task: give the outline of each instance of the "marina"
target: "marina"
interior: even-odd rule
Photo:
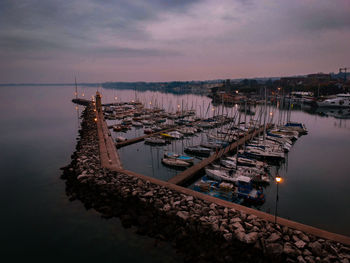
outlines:
[[[52,262],[233,263],[350,263],[350,176],[350,53],[349,0],[333,1],[186,1],[47,1],[5,1],[1,5],[0,58],[0,126],[1,164],[0,183],[1,224],[0,257],[2,262]]]
[[[302,110],[296,107],[292,110],[291,121],[304,123],[308,130],[308,134],[300,137],[289,150],[286,160],[280,167],[278,171],[285,181],[280,186],[279,215],[283,218],[322,228],[332,232],[347,233],[347,212],[341,206],[335,210],[333,204],[342,205],[346,199],[346,183],[348,178],[343,176],[348,168],[343,155],[336,154],[343,146],[345,154],[349,123],[346,119],[340,119],[315,113],[309,113],[308,109]],[[194,136],[190,136],[183,139],[172,139],[170,144],[163,146],[155,146],[147,145],[142,141],[117,149],[124,171],[129,170],[134,176],[141,174],[149,176],[148,178],[159,178],[167,187],[171,185],[167,181],[183,171],[164,166],[161,161],[165,153],[169,152],[178,154],[191,145],[200,145],[203,137],[203,145],[207,135],[200,133]],[[219,199],[215,196],[233,188],[228,183],[222,182],[221,186],[212,182],[210,194],[204,194],[205,190],[195,191],[201,198],[208,198],[208,200],[220,200],[227,205],[228,203],[235,205],[232,199],[228,202],[221,196]],[[275,190],[274,184],[270,182],[270,186],[264,189],[265,200],[264,204],[258,206],[254,205],[254,212],[268,212],[273,217]],[[118,132],[108,129],[107,136],[110,132],[113,144],[117,136],[122,136],[128,139],[136,138],[144,135],[143,130],[133,127],[125,133]],[[77,116],[82,110],[79,105],[77,109],[73,106],[67,114],[72,113],[70,125],[74,122],[78,130],[80,121]],[[134,97],[134,93],[127,90],[118,90],[119,94],[130,102]],[[229,166],[231,161],[235,164],[237,158],[233,154],[219,160]],[[160,93],[165,102],[167,97],[174,101],[181,101],[181,96]],[[67,88],[66,93],[61,91],[63,99],[68,101],[72,90]],[[187,193],[196,187],[194,182],[187,188],[175,188]],[[109,96],[113,98],[113,92],[101,89],[104,99]],[[95,95],[96,89],[92,88],[85,88],[86,95]],[[203,160],[202,156],[193,156],[193,166]],[[200,96],[191,98],[204,100],[207,104],[211,100]],[[328,193],[334,197],[331,202],[327,196],[319,193]],[[109,126],[114,124],[116,120],[106,120]],[[215,135],[226,130],[219,128],[218,132],[209,132]],[[242,157],[238,157],[238,162],[248,162]],[[57,113],[61,114],[60,105],[56,105]],[[244,195],[242,187],[237,194]],[[336,169],[328,170],[331,163]],[[328,173],[332,174],[333,179],[329,180]],[[254,111],[259,114],[259,105]],[[263,161],[259,161],[261,166],[265,165]],[[215,146],[210,153],[215,153]],[[318,186],[311,183],[318,181]],[[287,112],[283,112],[284,116],[288,116]],[[310,206],[314,208],[310,214]],[[151,93],[145,92],[150,95],[148,99],[152,97]],[[273,115],[278,116],[278,110]],[[307,182],[313,185],[311,189]],[[250,209],[251,204],[245,209]],[[46,92],[43,88],[40,92]],[[318,168],[314,170],[316,163]],[[210,185],[207,179],[206,185]],[[319,162],[320,158],[324,162]],[[221,189],[221,193],[216,191]],[[182,97],[185,100],[187,96]]]

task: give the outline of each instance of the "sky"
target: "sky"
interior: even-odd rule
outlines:
[[[76,74],[78,82],[201,80],[235,78],[270,77],[287,76],[320,72],[337,72],[340,67],[350,67],[350,0],[158,0],[72,0],[68,1],[50,0],[0,0],[0,83],[72,83]]]

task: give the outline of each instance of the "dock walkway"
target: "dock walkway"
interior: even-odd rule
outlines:
[[[242,145],[247,141],[258,135],[260,133],[264,131],[264,127],[260,127],[259,129],[247,134],[242,138],[226,147],[215,153],[209,157],[180,173],[171,178],[168,182],[173,184],[180,185],[184,185],[189,182],[194,180],[194,177],[205,167],[210,164],[219,159],[224,155],[234,150],[238,147]]]

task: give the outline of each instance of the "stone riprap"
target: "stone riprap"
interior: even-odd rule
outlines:
[[[165,242],[171,242],[182,254],[185,262],[339,262],[346,263],[350,261],[350,247],[330,240],[321,239],[309,234],[283,226],[269,222],[254,215],[250,215],[236,209],[224,207],[190,195],[186,195],[164,186],[155,184],[137,177],[108,170],[100,166],[97,131],[93,108],[90,104],[84,110],[78,143],[70,165],[63,168],[64,172],[62,176],[66,180],[67,192],[71,200],[80,199],[87,209],[92,208],[98,211],[106,218],[119,217],[124,227],[136,226],[138,234],[146,235]]]

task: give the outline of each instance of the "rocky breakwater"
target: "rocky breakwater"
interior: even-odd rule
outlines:
[[[150,182],[146,177],[139,177],[107,170],[100,167],[98,143],[96,126],[92,107],[88,106],[84,111],[79,140],[71,164],[64,168],[63,178],[66,179],[67,193],[71,200],[78,199],[84,203],[87,209],[93,208],[101,213],[104,218],[119,217],[124,227],[136,226],[136,231],[141,235],[147,235],[161,241],[170,241],[184,256],[184,260],[188,262],[338,262],[347,263],[350,259],[350,247],[333,241],[321,239],[306,233],[276,224],[232,208],[228,208],[181,192],[170,186]]]

